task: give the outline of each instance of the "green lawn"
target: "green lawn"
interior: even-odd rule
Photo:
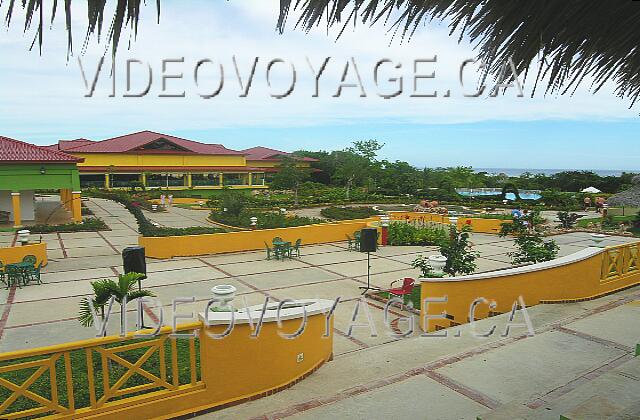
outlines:
[[[85,349],[70,352],[73,380],[73,390],[76,409],[90,406],[88,383],[87,360]],[[178,366],[179,384],[190,384],[189,339],[177,339]],[[56,361],[56,381],[60,405],[68,406],[64,357],[62,356]],[[51,399],[51,385],[50,374],[47,369],[29,388],[30,392]],[[101,357],[99,353],[94,351],[92,355],[96,396],[97,400],[103,396],[103,373],[101,367]],[[13,372],[1,373],[0,378],[7,380],[19,385],[25,382],[39,367],[36,367]],[[0,414],[0,418],[5,415],[38,407],[37,403],[20,396],[8,409]],[[143,363],[142,369],[160,378],[160,357],[157,350],[153,355]],[[126,351],[116,354],[133,365],[150,347],[145,347]],[[128,369],[111,361],[109,371],[109,380],[111,387]],[[168,339],[164,345],[167,382],[172,383],[173,374],[171,364],[171,346]],[[122,387],[126,388],[149,383],[148,379],[138,374],[134,374]],[[46,356],[36,356],[7,362],[0,362],[0,367],[30,361],[46,359]],[[200,380],[199,340],[195,339],[197,380]],[[0,386],[0,401],[4,401],[11,395],[12,391]],[[104,346],[108,348],[143,341],[143,339],[136,339]],[[125,398],[159,390],[155,389],[129,394],[112,400]]]
[[[587,227],[591,223],[597,224],[601,222],[603,218],[581,218],[576,222],[576,227]],[[632,221],[636,216],[632,215],[627,216],[612,216],[613,222],[616,224],[624,223]]]

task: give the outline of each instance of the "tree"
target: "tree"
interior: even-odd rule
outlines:
[[[309,178],[309,169],[302,167],[300,167],[297,159],[289,156],[283,156],[278,167],[278,172],[275,174],[271,185],[277,189],[289,189],[294,191],[294,204],[298,206],[298,194],[300,186]]]
[[[336,169],[334,175],[334,179],[345,185],[346,191],[346,197],[349,201],[352,187],[356,186],[366,180],[371,181],[371,177],[375,168],[379,167],[376,157],[377,153],[384,145],[375,140],[368,140],[364,141],[356,141],[349,147],[339,152],[335,153],[336,163]]]
[[[147,290],[137,290],[136,286],[139,280],[145,277],[139,273],[127,273],[118,276],[118,281],[107,279],[98,280],[90,283],[93,289],[94,295],[92,298],[83,298],[80,303],[79,318],[81,325],[88,327],[93,325],[94,321],[89,304],[91,302],[96,312],[100,312],[101,321],[104,321],[105,315],[104,311],[112,296],[121,306],[121,310],[126,309],[122,307],[126,297],[127,303],[139,298],[154,296],[153,293]]]
[[[234,216],[239,216],[244,209],[246,204],[247,198],[245,193],[225,187],[222,192],[220,201],[221,205],[221,210],[227,209],[225,211]]]
[[[479,253],[473,250],[469,241],[471,229],[469,225],[464,225],[462,229],[458,231],[457,227],[452,225],[450,228],[451,235],[449,240],[443,243],[440,247],[440,253],[448,259],[443,271],[452,276],[459,274],[470,274],[474,272],[477,266],[475,260],[479,257]]]
[[[537,227],[533,224],[536,217],[536,212],[531,212],[530,216],[515,218],[510,222],[502,223],[499,236],[504,237],[511,235],[515,236],[515,243],[517,250],[509,253],[512,260],[512,264],[525,264],[542,262],[554,259],[557,255],[559,248],[554,240],[544,241],[541,233]]]
[[[630,99],[632,106],[640,97],[640,51],[636,46],[640,44],[640,33],[637,29],[637,23],[640,19],[640,9],[633,1],[609,2],[598,0],[579,0],[532,2],[506,2],[502,0],[428,0],[424,1],[390,0],[311,0],[305,1],[281,0],[277,27],[280,33],[284,32],[289,14],[296,9],[302,9],[296,26],[308,31],[326,21],[327,26],[344,25],[340,35],[349,24],[359,21],[366,25],[378,23],[389,24],[403,37],[409,38],[429,19],[440,19],[450,25],[450,34],[456,34],[459,40],[466,39],[479,50],[478,58],[484,65],[484,76],[491,75],[502,82],[505,65],[511,61],[517,73],[526,75],[531,67],[536,74],[531,96],[535,94],[538,80],[546,80],[545,93],[572,94],[581,83],[592,84],[591,88],[595,93],[610,80],[617,84],[616,96]],[[104,33],[103,23],[107,22],[106,41],[111,44],[112,56],[116,54],[123,31],[128,26],[132,36],[137,35],[143,0],[117,0],[113,17],[105,16],[105,10],[112,2],[94,0],[84,1],[88,4],[86,40]],[[68,53],[72,52],[72,23],[78,20],[72,0],[65,0],[64,7],[57,7],[58,2],[54,2],[50,13],[43,10],[45,0],[18,1],[10,0],[5,22],[8,28],[11,24],[15,3],[21,4],[25,19],[25,32],[36,21],[37,27],[32,46],[37,42],[42,52],[45,27],[53,24],[58,10],[63,10],[68,38]],[[159,23],[161,0],[156,0],[156,12]]]

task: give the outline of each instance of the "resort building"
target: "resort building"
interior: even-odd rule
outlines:
[[[50,222],[53,215],[60,221],[60,213],[65,218],[78,222],[82,220],[81,211],[80,188],[79,174],[77,164],[82,163],[82,158],[73,156],[56,150],[51,150],[20,141],[0,136],[0,225],[20,227],[24,221],[43,223]],[[60,202],[37,202],[34,190],[52,190],[60,194]]]
[[[81,187],[117,188],[135,185],[176,189],[193,188],[266,188],[270,174],[277,172],[279,163],[284,155],[289,157],[289,153],[263,147],[256,147],[239,151],[229,149],[220,144],[208,144],[150,131],[143,131],[99,141],[86,139],[64,140],[46,148],[67,153],[82,159],[78,164]],[[308,167],[314,159],[308,158],[298,158],[300,167]]]

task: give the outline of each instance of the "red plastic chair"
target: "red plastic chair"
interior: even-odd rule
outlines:
[[[403,278],[405,279],[394,280],[390,285],[389,293],[396,296],[402,296],[404,299],[404,296],[412,293],[414,287],[415,281],[413,278]],[[393,288],[394,283],[401,281],[403,282],[401,287]]]

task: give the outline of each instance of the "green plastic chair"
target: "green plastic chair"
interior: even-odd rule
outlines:
[[[357,251],[361,250],[360,249],[361,236],[361,232],[360,231],[356,231],[355,233],[354,231],[354,249]]]
[[[348,243],[348,250],[351,251],[355,249],[355,240],[350,235],[346,234],[345,236],[346,236]]]
[[[2,281],[2,283],[6,285],[7,284],[6,277],[5,269],[3,264],[1,260],[0,262],[0,281]]]
[[[272,239],[272,243],[281,242],[283,242],[282,238],[278,237],[275,237]]]
[[[268,245],[265,240],[265,242],[264,243],[266,248],[267,258],[267,260],[271,260],[271,257],[273,253],[275,257],[275,250]]]
[[[292,251],[293,247],[288,243],[285,243],[281,248],[281,260],[284,261],[285,257],[289,257],[291,260],[292,256]]]
[[[294,252],[296,256],[299,257],[300,257],[300,249],[302,241],[301,239],[297,239],[294,245],[291,247],[290,252],[290,258]]]
[[[9,288],[16,284],[20,288],[22,287],[23,275],[22,271],[17,267],[10,265],[6,266],[6,280],[7,288]]]
[[[38,284],[42,284],[41,277],[42,262],[40,262],[37,267],[31,268],[27,271],[25,278],[26,281],[28,278],[28,282],[34,282]]]

